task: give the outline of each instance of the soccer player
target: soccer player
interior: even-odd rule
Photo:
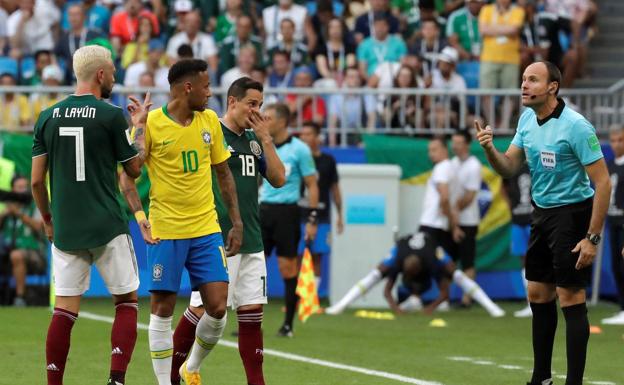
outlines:
[[[318,206],[318,231],[314,241],[310,246],[310,251],[312,255],[316,282],[316,287],[319,288],[321,279],[321,254],[330,252],[328,243],[331,229],[330,228],[331,217],[330,213],[331,203],[333,201],[337,210],[336,221],[337,233],[341,234],[344,228],[342,210],[342,197],[338,180],[338,174],[336,166],[336,161],[332,155],[321,151],[320,126],[316,123],[311,121],[303,122],[299,138],[308,145],[312,153],[318,174],[319,201]]]
[[[476,122],[477,136],[493,169],[503,177],[510,177],[519,171],[526,160],[531,173],[534,206],[529,246],[526,257],[526,277],[528,281],[528,295],[533,314],[532,320],[534,367],[530,385],[552,384],[551,366],[553,345],[557,324],[557,297],[564,314],[566,326],[567,366],[566,385],[582,385],[589,335],[585,290],[591,279],[592,264],[601,238],[600,234],[609,204],[611,185],[609,175],[594,127],[581,115],[565,105],[564,101],[557,97],[561,80],[561,73],[553,63],[543,61],[530,64],[523,73],[521,90],[523,106],[527,107],[519,119],[516,135],[505,153],[498,152],[492,143],[493,131],[488,125],[484,129]],[[590,179],[595,188],[591,188]]]
[[[531,178],[529,169],[525,162],[519,172],[510,178],[504,179],[503,184],[505,195],[509,202],[511,213],[511,255],[521,258],[524,267],[527,249],[529,243],[531,214],[533,209],[531,202]],[[531,308],[528,303],[525,308],[514,312],[514,316],[519,318],[532,317]],[[522,273],[523,283],[526,291],[528,286],[526,278],[526,270],[523,268]]]
[[[259,112],[263,102],[263,85],[247,77],[243,77],[233,82],[228,90],[227,99],[227,111],[221,121],[221,128],[231,154],[228,163],[234,177],[243,225],[243,242],[238,254],[228,259],[228,270],[230,281],[228,293],[228,305],[237,311],[239,352],[245,369],[248,385],[265,385],[262,369],[263,357],[263,339],[261,327],[263,315],[263,304],[267,304],[266,285],[266,265],[261,233],[258,200],[258,182],[263,176],[273,187],[280,188],[285,182],[285,168],[278,156],[269,132],[270,121]],[[191,348],[194,339],[196,325],[204,312],[201,298],[198,292],[194,291],[191,296],[190,306],[181,317],[174,333],[174,351],[172,373],[172,384],[179,384],[178,369]],[[213,180],[213,189],[219,221],[224,233],[231,229],[232,225],[218,187]]]
[[[476,240],[480,216],[478,201],[478,193],[481,188],[481,164],[475,156],[470,154],[470,144],[473,138],[467,130],[456,131],[452,136],[452,149],[455,156],[450,160],[457,177],[457,196],[454,203],[453,211],[458,212],[458,224],[462,234],[456,241],[458,258],[462,269],[473,281],[477,275],[474,266],[476,251]],[[465,294],[461,304],[470,305],[468,293]]]
[[[450,281],[454,282],[479,303],[494,317],[498,317],[500,313],[498,306],[494,304],[480,287],[464,273],[455,267],[454,262],[448,258],[437,248],[435,240],[432,236],[422,232],[418,232],[412,235],[399,239],[391,250],[387,258],[349,290],[345,296],[334,305],[326,309],[326,313],[331,315],[340,314],[346,307],[368,291],[383,279],[387,279],[384,291],[384,296],[390,307],[395,313],[400,314],[421,308],[420,296],[432,287],[432,279],[437,282],[440,295],[423,310],[430,315],[440,304],[448,300]],[[392,290],[398,279],[400,273],[402,277],[401,286],[410,295],[405,298],[399,298],[400,304],[392,297]]]
[[[75,51],[73,58],[73,67],[77,80],[75,93],[42,112],[35,125],[32,158],[32,191],[35,202],[42,216],[46,235],[52,242],[52,257],[56,298],[54,311],[47,334],[46,353],[48,385],[61,385],[70,345],[70,334],[78,315],[82,294],[89,288],[91,264],[95,264],[114,299],[116,310],[111,336],[112,352],[109,385],[125,384],[125,373],[136,342],[138,270],[136,260],[125,216],[117,200],[117,164],[121,163],[127,175],[134,179],[140,175],[141,162],[134,148],[130,146],[125,131],[128,126],[122,110],[102,100],[110,97],[114,81],[114,67],[109,50],[98,46],[85,46]],[[148,97],[143,105],[133,100],[133,122],[138,125],[150,103]],[[50,180],[50,201],[46,181],[48,169]],[[144,139],[140,136],[136,140],[140,142]]]
[[[612,271],[614,280],[616,284],[620,311],[613,316],[603,319],[600,323],[611,325],[624,325],[624,259],[623,255],[624,237],[624,126],[620,125],[615,125],[611,127],[609,136],[611,148],[614,154],[615,158],[607,163],[612,185],[612,193],[608,213],[609,223]]]
[[[309,209],[304,239],[310,241],[314,240],[317,230],[318,211],[318,190],[316,170],[310,149],[307,145],[297,138],[290,136],[288,132],[288,124],[290,116],[288,108],[285,104],[274,104],[266,107],[265,112],[268,116],[270,121],[270,133],[277,148],[277,152],[285,167],[286,173],[286,182],[284,186],[278,189],[272,186],[265,180],[262,185],[260,193],[260,211],[262,235],[265,254],[267,258],[275,248],[278,258],[278,263],[280,272],[285,284],[285,297],[286,311],[284,323],[278,332],[278,336],[293,337],[292,329],[297,301],[296,289],[298,274],[297,254],[300,235],[300,209],[297,203],[302,195],[300,189],[303,182],[308,193]]]
[[[436,244],[440,246],[455,260],[458,256],[456,240],[462,235],[458,220],[458,213],[453,208],[452,196],[457,187],[456,173],[452,163],[449,159],[447,145],[445,139],[441,137],[435,137],[428,143],[428,155],[434,166],[430,177],[427,181],[422,214],[421,214],[419,231],[427,233],[435,240]]]
[[[242,240],[243,225],[240,218],[234,181],[227,162],[229,155],[217,115],[205,107],[211,94],[207,62],[193,59],[179,61],[170,68],[168,78],[170,85],[170,103],[150,112],[145,124],[137,125],[135,132],[145,134],[145,145],[140,150],[140,155],[145,161],[151,183],[149,224],[153,239],[147,239],[147,253],[152,275],[149,289],[151,293],[151,313],[149,327],[149,341],[154,371],[160,385],[170,384],[173,349],[171,325],[176,298],[184,266],[189,272],[192,288],[199,291],[206,313],[198,320],[192,352],[181,368],[181,375],[187,384],[202,384],[199,372],[201,362],[212,350],[222,335],[226,322],[226,306],[228,283],[226,256],[236,255]],[[214,170],[232,225],[224,244],[214,204],[211,168]],[[148,227],[133,184],[123,176],[125,195],[131,198],[129,204],[142,228]]]

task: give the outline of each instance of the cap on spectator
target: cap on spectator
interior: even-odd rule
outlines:
[[[174,4],[174,8],[175,12],[180,13],[189,12],[193,10],[193,4],[191,0],[176,0]]]
[[[119,5],[123,4],[123,0],[102,0],[103,4],[106,5]]]
[[[448,46],[443,49],[442,50],[438,56],[438,61],[443,61],[452,64],[456,64],[459,58],[459,56],[458,52],[455,48]]]
[[[57,80],[58,82],[62,82],[64,78],[63,72],[59,66],[54,64],[52,64],[45,67],[44,68],[42,72],[42,80],[46,80],[51,79]]]
[[[148,46],[148,50],[150,51],[161,50],[159,51],[163,51],[165,50],[165,46],[163,42],[159,39],[151,39],[149,42]]]
[[[384,12],[380,11],[373,13],[373,20],[374,22],[383,20],[388,21],[388,15]]]
[[[295,69],[294,74],[295,76],[301,73],[305,73],[311,76],[314,76],[312,69],[308,66],[300,66]]]

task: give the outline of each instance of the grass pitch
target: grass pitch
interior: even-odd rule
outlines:
[[[265,310],[265,377],[269,385],[357,385],[404,384],[476,385],[483,384],[508,385],[525,384],[529,378],[532,359],[530,336],[530,319],[515,319],[510,314],[521,307],[520,303],[502,304],[509,315],[501,319],[492,319],[479,307],[436,314],[432,317],[421,315],[401,316],[394,320],[358,319],[351,310],[340,316],[317,315],[310,318],[306,324],[296,323],[294,339],[277,338],[275,334],[282,320],[281,301],[273,301]],[[0,384],[45,384],[45,339],[50,313],[47,308],[0,308],[0,339],[3,343]],[[65,385],[106,384],[110,353],[109,338],[111,324],[79,317],[72,334],[72,344],[65,376]],[[603,326],[601,334],[591,334],[585,384],[606,385],[624,385],[624,372],[621,367],[624,345],[624,326]],[[241,385],[246,383],[237,349],[219,345],[204,363],[202,373],[205,385]],[[139,330],[137,343],[127,376],[127,385],[155,385],[149,354],[147,331]],[[560,317],[553,362],[556,384],[562,384],[566,368],[565,351],[565,321]],[[85,299],[82,311],[113,317],[114,311],[109,299]],[[303,362],[269,354],[271,350],[350,366],[350,370],[329,367],[307,360]],[[598,325],[601,318],[611,315],[617,309],[612,305],[602,304],[590,309],[590,324]],[[236,342],[230,333],[236,329],[236,316],[230,312],[224,340]],[[149,318],[149,303],[141,300],[139,321],[147,325]],[[443,318],[447,327],[435,328],[428,326],[433,318]],[[183,310],[187,302],[181,299],[177,305],[175,321]],[[360,369],[383,372],[365,374]],[[387,378],[393,374],[397,379]]]

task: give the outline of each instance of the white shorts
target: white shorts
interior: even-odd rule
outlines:
[[[267,288],[266,277],[267,275],[264,251],[247,254],[238,254],[227,259],[229,279],[228,296],[227,305],[235,310],[242,306],[257,304],[267,304]],[[190,304],[193,307],[202,307],[202,300],[199,291],[193,291],[191,295]]]
[[[63,251],[52,245],[53,270],[55,290],[56,295],[63,296],[79,296],[88,290],[90,283],[91,264],[95,264],[110,293],[114,295],[126,294],[137,290],[139,286],[138,268],[131,238],[126,234],[120,234],[103,246],[95,248],[83,250]]]

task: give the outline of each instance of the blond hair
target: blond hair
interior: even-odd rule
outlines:
[[[77,81],[90,81],[97,71],[105,66],[112,61],[112,56],[110,51],[103,47],[95,45],[88,45],[80,48],[74,52],[73,59],[73,68]]]

